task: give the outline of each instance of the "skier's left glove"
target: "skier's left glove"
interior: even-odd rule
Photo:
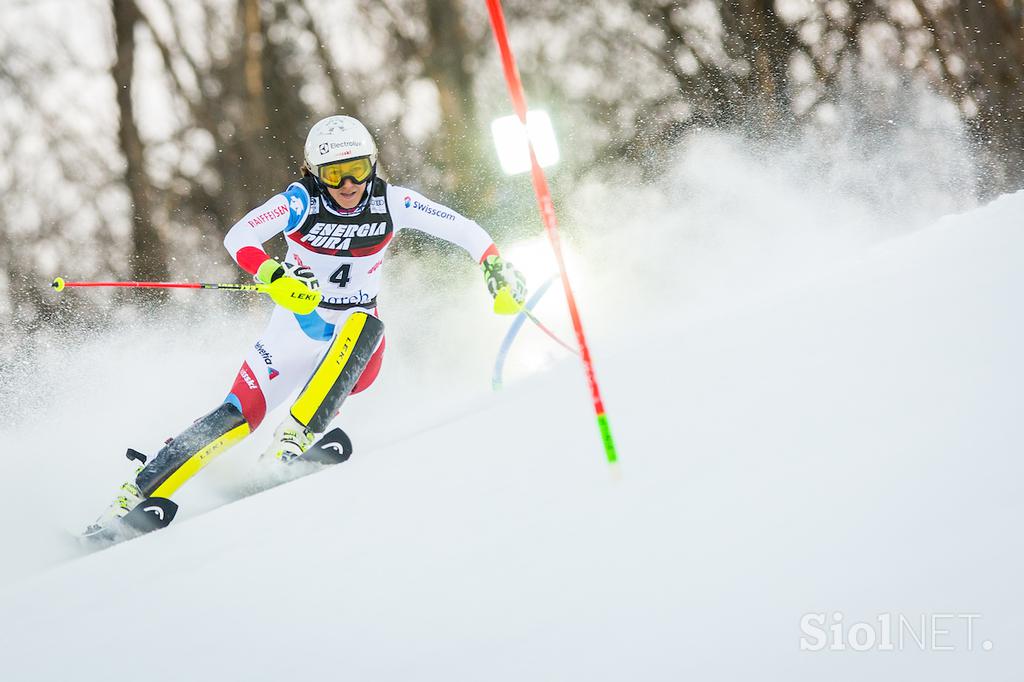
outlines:
[[[267,285],[266,292],[275,303],[295,313],[305,315],[314,311],[322,299],[322,294],[319,290],[319,284],[313,272],[307,267],[290,263],[280,264],[270,258],[259,267],[255,276],[256,280]]]
[[[498,255],[490,255],[482,263],[485,281],[489,291],[494,298],[494,311],[499,314],[515,314],[521,310],[526,298],[527,289],[524,277],[512,264],[504,260]]]

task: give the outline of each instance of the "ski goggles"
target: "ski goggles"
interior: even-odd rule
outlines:
[[[373,172],[373,165],[368,157],[361,157],[332,163],[318,167],[318,177],[327,187],[336,188],[341,186],[346,178],[350,179],[356,184],[361,184],[367,181]]]

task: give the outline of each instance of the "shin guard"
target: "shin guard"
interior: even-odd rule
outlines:
[[[239,411],[233,404],[225,403],[195,422],[161,449],[137,475],[136,484],[145,497],[169,498],[177,489],[213,459],[249,434],[249,427]]]
[[[356,312],[349,317],[291,408],[291,415],[301,424],[315,433],[321,433],[325,431],[361,375],[383,335],[383,322],[363,312]]]

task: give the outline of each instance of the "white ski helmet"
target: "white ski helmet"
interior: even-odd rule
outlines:
[[[352,116],[335,115],[323,119],[314,124],[307,135],[304,148],[304,158],[306,166],[313,176],[319,178],[321,168],[336,162],[366,157],[375,171],[378,153],[373,137],[364,125]]]

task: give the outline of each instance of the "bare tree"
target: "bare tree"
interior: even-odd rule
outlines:
[[[98,71],[84,64],[58,31],[46,31],[46,23],[25,6],[13,9],[7,30],[0,30],[0,155],[5,160],[0,172],[0,320],[21,342],[31,341],[33,332],[46,326],[70,324],[73,315],[102,315],[102,300],[80,299],[72,293],[57,297],[47,285],[58,273],[85,279],[99,272],[109,272],[113,263],[124,261],[125,253],[111,233],[121,220],[106,208],[124,198],[111,161],[117,151],[115,136],[93,117],[97,109],[95,101],[54,98],[50,84],[75,71],[91,84],[106,78],[106,70]]]
[[[0,252],[0,311],[26,328],[56,319],[55,298],[29,285],[66,269],[81,277],[104,274],[146,279],[205,274],[241,277],[220,246],[222,234],[240,215],[297,177],[304,136],[316,118],[341,111],[363,119],[381,142],[382,166],[396,182],[409,183],[498,229],[514,229],[515,223],[537,226],[528,184],[499,180],[485,120],[510,111],[485,10],[472,0],[357,0],[111,0],[110,22],[100,35],[108,55],[89,68],[39,12],[32,32],[0,30],[0,145],[7,167],[0,177],[3,199]],[[661,171],[664,155],[696,128],[729,127],[763,139],[789,135],[820,119],[823,108],[855,95],[866,125],[887,118],[886,98],[856,97],[872,86],[897,91],[922,78],[958,105],[989,171],[983,192],[1017,189],[1024,180],[1024,7],[1020,0],[963,3],[952,0],[835,0],[799,4],[765,0],[597,0],[584,4],[546,0],[504,0],[511,35],[531,104],[544,104],[554,117],[564,158],[551,177],[555,193],[571,191],[577,178],[627,166],[652,175]],[[117,92],[89,111],[87,124],[41,94],[58,74],[73,73],[114,86]],[[140,106],[157,100],[167,116],[140,117]],[[104,306],[97,298],[89,312],[99,315]]]
[[[166,280],[169,270],[167,249],[156,224],[151,197],[153,192],[146,168],[145,150],[135,118],[134,108],[135,32],[141,18],[135,0],[113,0],[112,7],[114,26],[116,57],[111,69],[111,74],[116,86],[117,107],[119,114],[118,137],[125,161],[124,181],[131,199],[132,251],[130,258],[131,276],[137,280]]]
[[[920,35],[934,50],[934,58],[921,64],[933,68],[934,84],[957,102],[966,120],[972,124],[991,173],[983,192],[990,193],[1019,189],[1024,180],[1024,90],[1024,16],[1021,2],[1014,0],[993,0],[987,3],[913,0],[920,19]]]

